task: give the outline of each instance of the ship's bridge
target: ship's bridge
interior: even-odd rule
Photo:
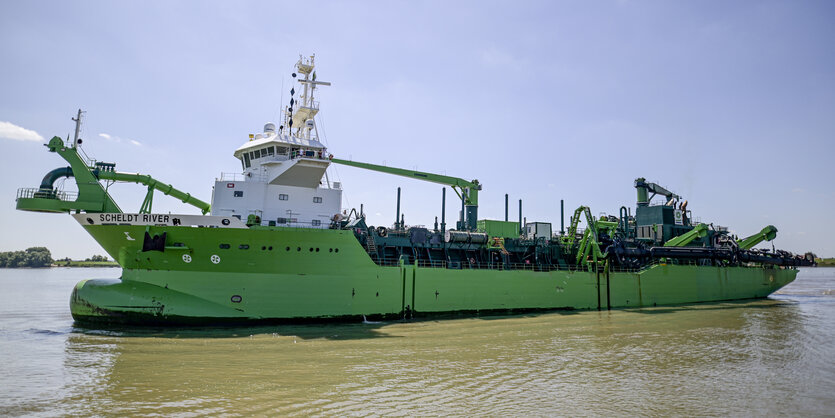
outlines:
[[[330,162],[325,146],[315,138],[307,138],[275,132],[274,124],[268,123],[265,127],[265,132],[255,135],[251,135],[251,139],[236,150],[233,155],[241,161],[244,173],[250,181],[263,181],[270,184],[306,187],[317,187]]]

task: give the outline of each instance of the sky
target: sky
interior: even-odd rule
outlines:
[[[835,24],[835,4],[830,1],[626,1],[351,1],[286,2],[140,1],[0,1],[0,204],[0,252],[46,245],[56,258],[84,258],[104,252],[70,216],[15,211],[16,189],[37,186],[48,171],[67,164],[41,145],[55,135],[65,138],[75,127],[70,119],[80,107],[86,112],[82,134],[84,151],[92,158],[115,163],[118,171],[147,173],[209,202],[215,177],[242,169],[231,153],[278,115],[292,85],[291,72],[300,55],[316,54],[317,79],[333,83],[318,90],[320,132],[331,153],[338,157],[480,180],[480,218],[503,219],[505,192],[511,197],[510,219],[517,220],[519,198],[527,221],[551,222],[559,230],[561,198],[567,211],[588,204],[595,215],[635,206],[634,178],[644,177],[684,196],[695,219],[728,227],[742,237],[773,223],[778,229],[776,248],[835,257],[835,182]],[[328,176],[343,183],[345,208],[364,206],[370,225],[394,223],[397,187],[402,187],[402,208],[407,224],[431,226],[441,210],[441,185],[334,165]],[[146,190],[137,184],[118,184],[109,189],[125,212],[137,212]],[[154,200],[154,212],[197,213],[195,209],[159,194]],[[458,208],[454,202],[447,206],[447,221],[456,219]]]

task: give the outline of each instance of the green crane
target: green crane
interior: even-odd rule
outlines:
[[[158,191],[176,198],[187,204],[197,207],[204,214],[210,211],[210,204],[200,200],[167,184],[162,183],[148,175],[115,172],[115,164],[99,163],[88,165],[79,154],[75,145],[69,146],[58,136],[52,138],[46,146],[50,152],[56,152],[69,163],[69,167],[55,169],[46,175],[38,189],[19,189],[16,207],[20,210],[48,212],[77,212],[82,211],[94,213],[121,213],[122,211],[98,180],[108,180],[139,183],[149,188],[139,213],[150,213],[154,191]],[[78,194],[74,201],[68,194],[56,192],[53,188],[54,181],[62,177],[74,177],[77,184]]]
[[[656,195],[661,195],[667,198],[667,205],[675,199],[680,199],[682,198],[678,195],[655,183],[647,182],[645,178],[637,178],[634,183],[634,186],[637,190],[637,206],[647,206],[652,198]],[[649,191],[653,193],[652,196],[648,196]]]
[[[469,181],[461,178],[454,177],[430,173],[385,166],[333,158],[330,160],[334,163],[390,174],[436,183],[449,186],[453,189],[462,201],[462,206],[464,206],[464,223],[467,230],[475,230],[477,223],[478,195],[478,191],[482,189],[482,185],[476,180]]]
[[[752,248],[763,241],[770,241],[776,238],[777,232],[778,232],[777,228],[772,225],[768,225],[759,232],[748,237],[744,238],[738,240],[737,243],[740,249],[748,250]]]

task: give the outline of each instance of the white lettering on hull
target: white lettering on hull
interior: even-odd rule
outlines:
[[[119,213],[82,213],[72,215],[81,225],[110,225],[114,224],[125,225],[177,226],[192,227],[244,228],[247,226],[241,220],[234,217],[191,215],[163,214],[141,214]],[[128,235],[127,239],[132,239]]]

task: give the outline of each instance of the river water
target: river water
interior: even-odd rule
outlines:
[[[100,331],[74,327],[67,303],[72,287],[80,279],[118,277],[121,269],[0,269],[0,415],[155,415],[174,416],[215,415],[233,416],[250,415],[665,415],[773,415],[832,416],[835,409],[835,268],[803,268],[796,281],[770,298],[762,300],[631,310],[570,312],[428,321],[210,329]]]

